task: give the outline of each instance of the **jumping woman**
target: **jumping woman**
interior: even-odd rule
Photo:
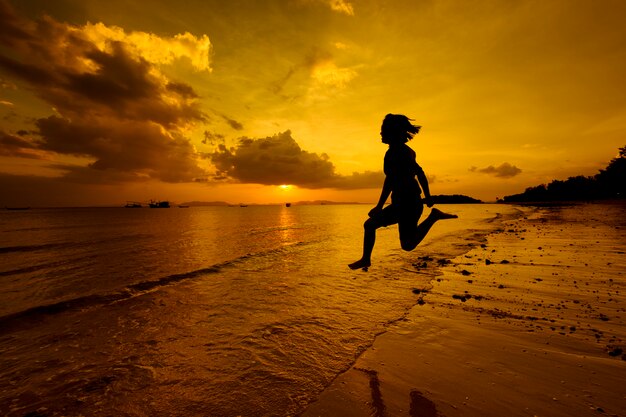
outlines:
[[[385,179],[378,204],[368,213],[369,217],[364,224],[364,232],[363,253],[361,259],[348,265],[352,269],[368,268],[371,264],[371,254],[375,243],[376,229],[398,223],[400,241],[402,249],[406,251],[411,251],[421,242],[435,222],[439,220],[457,218],[456,215],[444,213],[434,207],[428,216],[422,223],[418,225],[423,209],[424,202],[430,209],[433,205],[427,179],[421,167],[416,163],[416,154],[406,143],[414,137],[419,131],[421,126],[413,125],[407,116],[395,114],[387,114],[383,121],[381,129],[381,141],[389,146],[384,158],[384,167]],[[391,194],[391,204],[386,207],[383,206]],[[422,201],[421,195],[422,189],[425,197]]]

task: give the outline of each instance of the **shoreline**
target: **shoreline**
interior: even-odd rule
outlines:
[[[432,282],[432,287],[403,319],[392,325],[358,358],[350,369],[337,377],[301,415],[305,417],[338,415],[345,416],[457,416],[548,415],[553,416],[590,415],[617,415],[626,408],[626,395],[620,389],[626,369],[626,283],[624,279],[624,226],[607,224],[602,207],[594,206],[591,220],[584,218],[589,214],[571,206],[554,207],[539,207],[532,215],[504,222],[504,230],[487,235],[488,242],[454,258]],[[623,210],[618,204],[614,209]]]

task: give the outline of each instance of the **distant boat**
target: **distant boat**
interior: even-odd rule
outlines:
[[[31,208],[29,207],[5,207],[6,210],[15,210],[13,211],[20,210],[28,210]]]
[[[123,207],[128,208],[141,208],[143,207],[141,203],[137,202],[129,201],[127,201],[126,205]]]
[[[149,206],[151,208],[170,208],[170,204],[169,201],[150,201]]]
[[[178,205],[179,208],[189,208],[189,205]]]
[[[287,207],[291,207],[291,204],[292,203],[288,202],[284,205]]]
[[[242,203],[238,206],[243,207],[248,207],[248,205]]]

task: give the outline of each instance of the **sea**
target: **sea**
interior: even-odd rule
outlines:
[[[346,265],[360,258],[364,224],[370,205],[323,205],[163,208],[60,208],[0,211],[0,416],[297,416],[340,374],[350,368],[356,359],[390,325],[401,320],[422,298],[446,261],[481,244],[489,233],[500,230],[505,220],[526,215],[523,208],[500,204],[442,205],[437,207],[460,218],[438,222],[414,252],[401,251],[396,226],[379,229],[370,269],[351,271]]]

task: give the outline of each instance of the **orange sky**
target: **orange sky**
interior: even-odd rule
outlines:
[[[626,31],[623,24],[626,2],[620,1],[398,1],[318,0],[232,1],[208,0],[175,1],[0,0],[0,205],[121,205],[127,200],[163,199],[263,203],[320,199],[376,202],[382,180],[382,159],[387,147],[380,142],[380,122],[386,113],[403,113],[424,127],[411,143],[430,180],[432,194],[464,194],[489,201],[553,179],[596,174],[626,143]]]

